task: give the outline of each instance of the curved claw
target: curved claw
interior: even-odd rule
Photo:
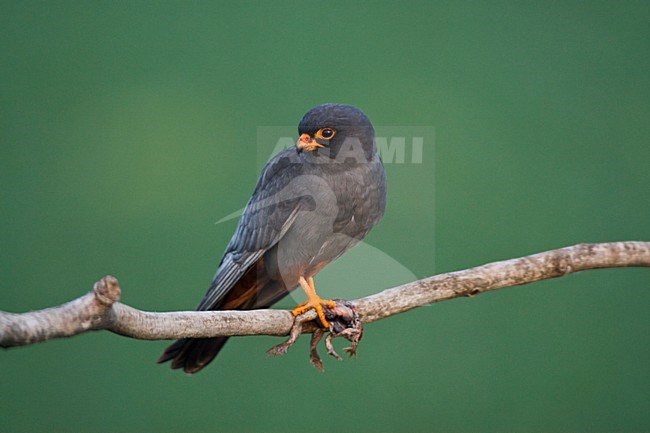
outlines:
[[[324,308],[332,309],[336,307],[336,302],[332,300],[325,300],[320,298],[317,294],[315,290],[313,278],[309,277],[307,280],[303,277],[299,277],[299,283],[307,295],[307,301],[297,306],[292,312],[293,316],[295,317],[300,315],[311,309],[312,309],[316,312],[323,327],[329,328],[329,322],[326,320]]]
[[[295,317],[300,315],[312,309],[316,312],[321,323],[324,328],[329,328],[329,322],[326,320],[325,315],[324,307],[331,309],[335,307],[336,303],[333,301],[327,300],[323,300],[319,298],[316,300],[312,300],[302,304],[298,306],[292,311],[292,315]]]

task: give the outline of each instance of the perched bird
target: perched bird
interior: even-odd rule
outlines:
[[[316,293],[313,277],[324,267],[363,239],[382,217],[385,209],[386,189],[384,168],[376,148],[373,126],[364,113],[356,107],[342,104],[322,104],[305,113],[298,127],[299,137],[295,147],[283,150],[270,160],[264,168],[208,290],[196,310],[244,310],[268,308],[300,285],[305,292],[308,300],[293,310],[294,316],[314,308],[322,325],[328,326],[322,306],[332,308],[335,302],[321,299]],[[172,369],[182,368],[186,373],[196,373],[212,361],[229,337],[179,339],[168,347],[160,357],[158,363],[172,360]]]

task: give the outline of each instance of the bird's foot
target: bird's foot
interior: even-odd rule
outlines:
[[[329,328],[329,324],[326,318],[324,308],[333,309],[338,305],[334,300],[325,300],[319,297],[316,292],[312,276],[306,279],[302,277],[299,280],[299,284],[301,285],[307,296],[307,301],[297,306],[292,312],[293,316],[296,317],[301,315],[310,310],[314,310],[317,314],[319,320],[324,328]]]
[[[324,308],[330,309],[334,309],[336,306],[336,302],[332,300],[324,300],[317,296],[313,297],[310,297],[307,302],[300,304],[291,312],[294,317],[300,316],[310,310],[314,310],[316,312],[317,316],[323,327],[329,328],[329,324],[326,318],[325,310]]]

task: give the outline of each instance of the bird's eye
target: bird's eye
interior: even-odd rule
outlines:
[[[316,138],[330,139],[335,136],[336,131],[331,128],[323,128],[319,130],[318,130],[316,134],[315,135]]]

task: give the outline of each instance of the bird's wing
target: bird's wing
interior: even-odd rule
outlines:
[[[219,267],[207,292],[197,308],[199,310],[208,310],[215,309],[237,282],[243,277],[247,270],[257,262],[265,252],[277,244],[291,226],[301,210],[306,210],[313,199],[306,196],[299,196],[289,184],[301,174],[302,166],[293,148],[281,152],[268,163],[262,172],[252,196],[246,207],[233,236],[227,247]]]

